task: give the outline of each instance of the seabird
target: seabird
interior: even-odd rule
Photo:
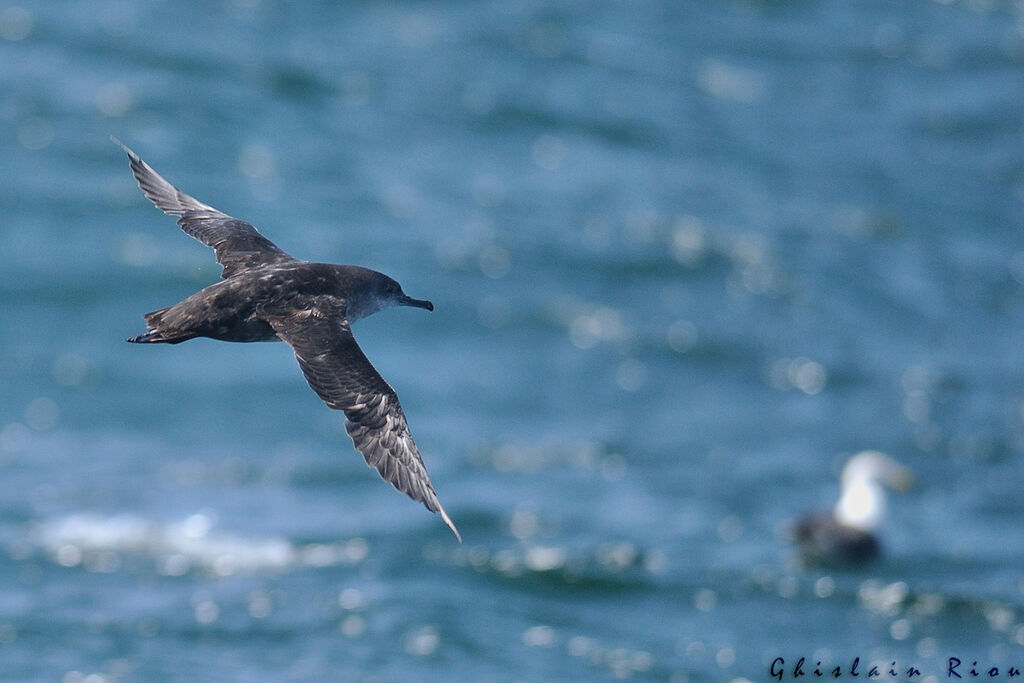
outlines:
[[[881,546],[875,532],[884,517],[886,502],[884,486],[900,491],[907,491],[914,480],[911,471],[888,456],[876,450],[865,450],[851,457],[842,470],[840,481],[841,495],[831,512],[811,513],[800,520],[792,529],[802,557],[809,564],[855,564],[872,560],[880,554]]]
[[[222,267],[222,279],[174,305],[145,314],[147,331],[126,341],[137,343],[179,343],[199,336],[233,342],[284,341],[290,345],[307,382],[328,407],[345,412],[347,430],[357,451],[395,488],[440,515],[461,543],[461,536],[437,498],[395,391],[380,375],[355,342],[350,324],[383,309],[398,305],[434,310],[432,302],[408,297],[397,281],[379,272],[358,266],[308,262],[293,258],[267,239],[253,226],[194,199],[166,181],[126,145],[112,138],[127,153],[132,171],[142,192],[157,208],[174,217],[185,233],[214,249],[216,260]]]

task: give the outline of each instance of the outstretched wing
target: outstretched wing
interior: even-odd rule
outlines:
[[[292,347],[299,365],[311,387],[330,408],[345,411],[347,431],[369,466],[375,467],[383,478],[412,499],[422,502],[431,511],[439,514],[461,542],[461,536],[439,502],[410,431],[396,393],[379,374],[357,345],[348,323],[340,313],[334,314],[314,308],[287,316],[268,319],[278,336]]]
[[[133,174],[145,196],[159,209],[167,214],[179,217],[178,224],[186,233],[215,250],[216,260],[223,266],[222,277],[227,278],[247,269],[294,259],[261,234],[253,225],[227,215],[212,207],[202,203],[170,184],[135,153],[116,138],[111,139],[127,153]]]

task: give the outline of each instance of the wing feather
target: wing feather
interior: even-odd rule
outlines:
[[[407,496],[424,504],[431,511],[439,514],[461,542],[461,536],[439,501],[412,436],[396,393],[376,370],[356,343],[348,323],[341,314],[326,315],[304,311],[295,315],[268,318],[278,336],[292,347],[299,365],[310,386],[330,408],[343,411],[346,416],[346,430],[369,466],[377,469],[381,477]]]
[[[217,262],[223,266],[222,277],[226,278],[248,269],[294,259],[261,234],[253,225],[230,216],[193,198],[168,182],[134,152],[115,138],[111,138],[127,153],[132,172],[145,196],[159,209],[169,215],[178,216],[178,225],[189,235],[206,245],[214,249]]]

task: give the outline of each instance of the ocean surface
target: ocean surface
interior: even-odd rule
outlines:
[[[330,2],[221,1],[13,2],[0,3],[0,680],[108,683],[123,681],[763,681],[819,678],[861,680],[877,665],[881,680],[948,681],[950,658],[1005,681],[1024,658],[1024,4],[1009,0]],[[465,539],[460,545],[439,518],[386,485],[353,449],[340,413],[327,409],[308,387],[285,344],[129,345],[146,312],[174,303],[220,277],[212,254],[144,200],[113,134],[188,194],[255,225],[296,258],[369,266],[389,274],[437,310],[390,309],[355,325],[358,343],[398,393],[438,494]],[[880,560],[860,567],[801,564],[788,534],[794,519],[837,500],[842,462],[861,449],[880,449],[915,472],[914,489],[889,495]]]

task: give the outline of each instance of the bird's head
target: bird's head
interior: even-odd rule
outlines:
[[[379,311],[394,306],[411,306],[433,311],[433,305],[430,301],[415,299],[405,294],[400,284],[388,276],[378,272],[367,269],[352,283],[347,296],[347,317],[350,323]]]
[[[883,485],[898,491],[908,491],[913,482],[913,475],[910,470],[881,452],[871,450],[858,453],[847,462],[841,474],[841,496],[834,509],[835,520],[847,526],[867,531],[878,527],[884,516],[886,503]]]

